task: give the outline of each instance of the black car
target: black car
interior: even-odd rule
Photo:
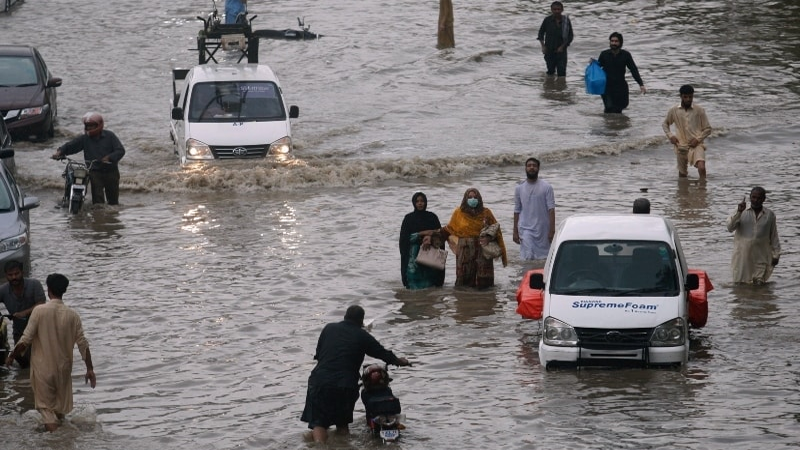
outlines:
[[[57,97],[56,88],[62,85],[61,78],[53,77],[40,54],[34,47],[23,45],[0,45],[0,115],[4,118],[9,131],[17,137],[36,140],[44,140],[53,137],[57,111]]]

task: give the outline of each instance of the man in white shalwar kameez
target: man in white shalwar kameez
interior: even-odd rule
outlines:
[[[63,303],[62,297],[70,281],[62,274],[50,274],[46,280],[49,302],[35,307],[30,316],[28,324],[22,337],[6,360],[6,365],[10,366],[14,359],[15,355],[24,353],[28,346],[32,346],[30,377],[34,395],[35,406],[42,416],[46,430],[51,432],[56,430],[66,414],[72,410],[73,404],[72,379],[73,351],[76,344],[86,366],[85,381],[95,388],[96,381],[88,342],[84,335],[79,315]]]
[[[555,207],[554,192],[552,186],[547,182],[538,178],[540,166],[540,161],[535,158],[528,158],[525,164],[526,180],[519,183],[515,188],[514,201],[513,241],[520,245],[520,257],[524,260],[543,260],[547,257],[555,232]]]
[[[764,284],[771,276],[774,266],[778,265],[781,249],[778,235],[775,213],[762,206],[766,196],[766,191],[761,187],[755,187],[751,190],[750,197],[751,206],[747,209],[745,200],[738,204],[737,211],[728,218],[726,225],[729,232],[734,232],[734,249],[731,262],[733,281],[737,283]]]

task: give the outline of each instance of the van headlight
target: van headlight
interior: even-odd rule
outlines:
[[[186,145],[187,159],[214,159],[213,153],[208,145],[202,142],[195,139],[188,139]]]
[[[573,347],[577,346],[578,340],[577,335],[573,327],[559,320],[552,317],[547,317],[544,321],[544,328],[542,338],[546,345],[568,347]]]
[[[650,347],[665,347],[682,346],[685,342],[685,334],[686,326],[684,320],[681,318],[676,318],[658,326],[653,331],[653,333],[650,339]]]
[[[284,155],[290,153],[292,149],[292,142],[290,137],[286,136],[270,144],[268,153],[271,155]]]
[[[28,237],[26,233],[22,233],[22,234],[12,237],[6,239],[0,240],[0,252],[14,251],[23,247],[27,244]]]

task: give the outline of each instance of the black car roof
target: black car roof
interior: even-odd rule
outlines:
[[[26,45],[8,45],[4,44],[0,46],[0,56],[31,56],[33,53],[33,47]]]

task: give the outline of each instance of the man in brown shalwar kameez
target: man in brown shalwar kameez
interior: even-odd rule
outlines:
[[[84,335],[79,315],[63,303],[62,297],[70,281],[62,274],[51,274],[46,278],[47,292],[50,301],[33,309],[23,336],[5,361],[7,366],[11,365],[16,355],[24,353],[29,346],[32,348],[30,375],[36,408],[42,415],[46,430],[52,432],[58,428],[65,415],[71,411],[73,406],[72,378],[73,348],[77,345],[86,367],[85,381],[95,387],[96,381],[88,342]]]

